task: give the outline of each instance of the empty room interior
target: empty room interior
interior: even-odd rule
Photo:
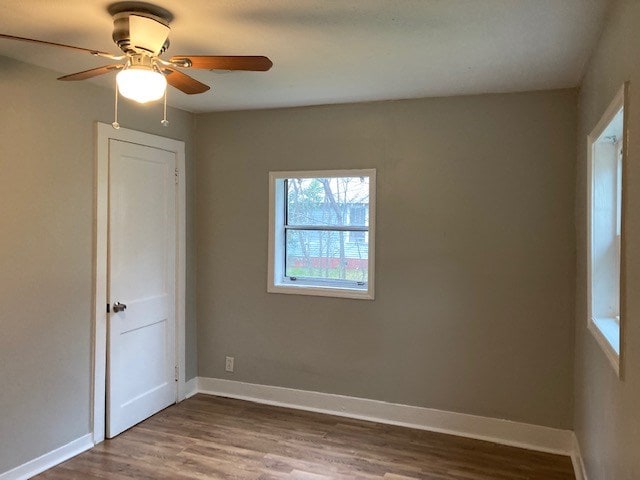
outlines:
[[[459,480],[640,480],[640,254],[640,136],[640,3],[636,0],[280,0],[111,2],[103,0],[4,0],[0,5],[0,160],[0,480],[42,479]]]

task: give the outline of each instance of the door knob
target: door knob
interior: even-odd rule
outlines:
[[[118,313],[123,311],[127,308],[126,304],[123,304],[119,302],[117,302],[113,305],[113,309],[114,313]]]

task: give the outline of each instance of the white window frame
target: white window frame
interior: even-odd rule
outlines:
[[[587,201],[587,264],[588,270],[587,295],[588,329],[591,333],[614,369],[618,378],[622,378],[621,361],[624,349],[625,303],[625,224],[624,215],[626,202],[624,192],[625,191],[628,135],[628,81],[620,89],[593,130],[587,137],[588,176]],[[622,157],[618,160],[621,164],[616,173],[622,173],[621,188],[622,194],[616,206],[620,213],[620,223],[617,227],[618,241],[618,258],[620,270],[619,293],[619,314],[617,318],[595,318],[593,311],[593,229],[594,165],[595,160],[594,149],[596,144],[611,122],[621,109],[624,109],[622,131]],[[618,349],[614,348],[614,343],[618,344]]]
[[[269,227],[268,250],[268,273],[267,292],[274,293],[293,294],[373,300],[375,296],[375,249],[376,169],[359,169],[355,170],[290,171],[269,172]],[[287,279],[284,274],[285,247],[284,208],[284,190],[283,185],[284,179],[291,178],[315,178],[350,177],[369,177],[369,203],[368,252],[368,281],[364,288],[337,286],[330,281],[316,280],[312,282],[293,282]]]

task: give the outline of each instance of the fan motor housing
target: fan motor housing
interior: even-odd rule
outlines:
[[[148,53],[153,50],[142,45],[133,45],[131,41],[130,28],[130,17],[134,15],[147,18],[168,27],[172,17],[170,13],[166,11],[166,15],[161,15],[164,11],[153,12],[143,8],[137,8],[129,10],[119,11],[113,11],[116,8],[112,8],[113,22],[114,26],[112,37],[114,41],[122,51],[128,54],[143,53]],[[158,54],[162,53],[167,50],[170,44],[168,37]],[[130,8],[131,3],[121,4]],[[120,5],[116,3],[113,7]]]

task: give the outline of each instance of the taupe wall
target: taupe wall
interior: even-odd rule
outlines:
[[[575,258],[574,204],[576,124],[576,91],[565,91],[447,98],[262,111],[204,114],[196,117],[197,199],[197,253],[198,375],[377,399],[564,428],[572,427],[572,383]],[[267,271],[267,173],[272,170],[371,168],[378,170],[376,301],[364,301],[266,293]],[[224,355],[235,355],[236,373],[224,373]]]
[[[58,74],[0,57],[0,95],[2,102],[0,127],[0,329],[0,473],[66,444],[90,431],[92,241],[94,160],[94,121],[112,122],[113,92],[84,83],[62,83],[55,80]],[[192,152],[193,115],[174,109],[170,110],[171,129],[160,127],[161,107],[131,108],[122,103],[121,122],[123,126],[187,141],[188,209],[188,240],[194,242],[192,211],[195,175]],[[194,248],[189,247],[187,361],[188,376],[195,376]]]
[[[640,242],[640,143],[640,104],[639,99],[640,73],[640,1],[615,1],[602,36],[591,60],[579,95],[579,118],[576,211],[578,239],[576,309],[575,428],[590,480],[634,480],[640,478],[640,457],[637,452],[640,441],[640,304],[640,253],[637,246]],[[626,296],[626,330],[623,361],[624,379],[619,381],[600,348],[586,328],[587,317],[586,279],[586,136],[591,131],[625,80],[630,80],[629,137],[624,219],[627,249],[626,254],[627,284],[624,292]]]

